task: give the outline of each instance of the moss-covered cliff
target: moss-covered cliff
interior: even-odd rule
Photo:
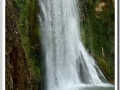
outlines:
[[[42,46],[40,40],[39,23],[37,16],[38,12],[37,5],[37,0],[6,0],[6,90],[43,90],[44,82],[44,75],[45,73],[43,55],[42,50]]]
[[[109,81],[113,83],[114,83],[114,0],[79,0],[80,2],[80,7],[81,11],[80,13],[81,17],[81,21],[80,23],[82,32],[81,30],[81,33],[82,39],[85,46],[88,50],[91,55],[97,60],[98,64],[100,67],[102,71],[108,80]]]

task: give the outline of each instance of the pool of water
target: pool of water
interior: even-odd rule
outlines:
[[[78,90],[114,90],[114,87],[85,87],[80,89]]]
[[[109,84],[105,84],[101,85],[83,85],[75,86],[67,90],[115,90],[114,86]]]

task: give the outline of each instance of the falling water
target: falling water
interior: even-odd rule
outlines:
[[[80,85],[80,86],[96,84],[103,84],[106,80],[104,76],[97,65],[96,64],[94,60],[88,53],[82,43],[80,35],[79,18],[79,10],[77,6],[78,3],[77,0],[39,0],[39,2],[41,10],[41,14],[40,19],[42,31],[42,42],[44,47],[46,63],[46,68],[47,76],[46,74],[47,86],[47,90],[78,90],[76,89],[71,89],[75,86]]]

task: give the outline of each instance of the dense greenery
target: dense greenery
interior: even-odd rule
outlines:
[[[18,10],[19,26],[20,33],[22,41],[22,43],[24,50],[26,54],[27,59],[28,57],[28,62],[29,68],[31,71],[31,73],[35,71],[35,72],[34,76],[38,78],[39,79],[38,82],[39,83],[38,87],[39,89],[43,89],[45,72],[44,63],[44,61],[42,49],[41,38],[39,27],[39,20],[38,16],[39,12],[38,4],[37,0],[13,0],[14,4],[14,5],[17,9]]]
[[[113,0],[80,0],[81,16],[81,21],[80,23],[82,32],[81,30],[81,33],[83,42],[86,48],[87,48],[91,55],[93,55],[97,61],[102,71],[105,75],[106,77],[109,81],[114,83],[114,5]],[[100,8],[101,3],[105,3],[103,5],[105,6],[101,7]]]

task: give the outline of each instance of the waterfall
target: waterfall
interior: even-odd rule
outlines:
[[[101,84],[105,83],[106,80],[104,76],[99,68],[96,64],[92,56],[89,55],[81,41],[80,31],[79,20],[80,22],[79,13],[78,2],[77,0],[39,0],[39,4],[41,9],[40,18],[42,33],[42,43],[44,48],[45,54],[46,66],[46,70],[47,90],[72,90],[69,88],[71,88],[76,85],[84,85]]]

